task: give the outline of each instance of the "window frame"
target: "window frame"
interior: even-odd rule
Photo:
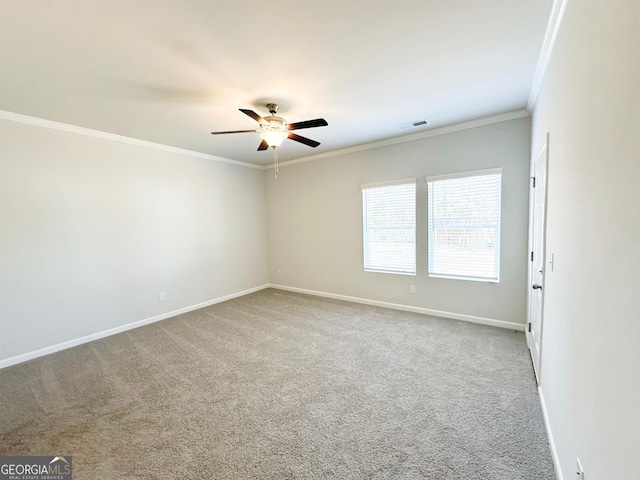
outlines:
[[[416,229],[417,216],[416,212],[417,206],[417,178],[409,178],[400,180],[368,184],[361,185],[362,213],[363,264],[365,272],[405,275],[416,275],[417,267],[416,255],[417,253],[417,240]],[[369,223],[368,212],[368,205],[366,197],[366,192],[374,189],[405,185],[411,185],[413,188],[413,202],[412,206],[413,214],[413,239],[412,268],[406,268],[406,266],[397,266],[397,268],[391,268],[383,266],[381,261],[376,262],[372,261],[371,255],[368,249],[372,244],[368,239],[368,235],[373,229],[368,228]]]
[[[427,190],[427,275],[431,278],[438,278],[462,280],[492,283],[500,283],[502,244],[501,240],[502,232],[502,168],[493,168],[481,170],[463,172],[452,174],[426,177]],[[467,275],[458,273],[445,273],[433,271],[434,258],[435,252],[433,252],[435,232],[434,228],[433,210],[434,206],[432,184],[439,181],[478,177],[478,176],[499,175],[499,186],[497,194],[497,220],[493,226],[483,228],[491,228],[495,229],[495,234],[494,269],[494,275],[490,276]],[[467,225],[467,229],[473,228],[473,225]],[[464,228],[463,224],[458,228]]]

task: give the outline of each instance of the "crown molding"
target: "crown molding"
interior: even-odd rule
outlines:
[[[105,140],[118,142],[141,147],[192,157],[215,161],[221,163],[230,164],[255,169],[261,170],[265,169],[261,166],[227,158],[166,145],[105,132],[72,125],[39,118],[21,114],[0,110],[0,119],[46,128],[97,138]]]
[[[532,82],[530,93],[527,104],[527,111],[532,112],[541,89],[542,83],[548,67],[555,44],[560,26],[561,25],[568,2],[568,0],[554,0],[542,47]]]
[[[403,143],[465,130],[530,116],[530,112],[526,108],[513,111],[455,124],[407,135],[387,139],[331,151],[279,163],[279,167],[314,161],[382,147],[397,144]],[[268,165],[263,167],[264,170],[274,169],[274,165]]]
[[[199,152],[100,131],[11,112],[0,110],[0,119],[92,137],[112,141],[198,158],[260,170],[267,170],[274,169],[273,165],[258,165]],[[465,130],[530,116],[529,110],[524,109],[508,112],[411,134],[368,143],[336,150],[279,163],[280,167],[319,160],[382,147],[403,143]]]

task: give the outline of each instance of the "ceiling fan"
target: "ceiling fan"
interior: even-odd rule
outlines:
[[[324,126],[328,125],[327,121],[321,118],[287,124],[284,118],[276,115],[279,108],[278,104],[269,103],[265,105],[271,115],[262,117],[252,110],[244,109],[239,110],[259,123],[260,128],[252,130],[241,130],[210,132],[214,135],[242,133],[258,133],[262,140],[257,150],[260,151],[265,150],[271,147],[274,149],[275,172],[276,179],[278,175],[278,170],[277,149],[285,138],[290,139],[314,148],[320,145],[320,142],[296,134],[290,131],[295,130]]]
[[[294,130],[324,126],[329,124],[322,118],[288,124],[284,118],[275,115],[280,107],[276,104],[270,103],[265,105],[271,115],[262,117],[253,111],[246,109],[238,109],[253,119],[260,124],[260,128],[253,130],[243,130],[210,132],[215,135],[254,132],[259,134],[262,139],[257,151],[265,150],[269,147],[279,147],[285,137],[314,148],[321,144],[320,143],[305,137],[289,132]]]

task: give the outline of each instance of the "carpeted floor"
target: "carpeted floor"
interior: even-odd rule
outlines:
[[[523,333],[269,289],[18,365],[0,371],[0,455],[72,455],[75,479],[442,479],[515,480],[555,479],[528,352]]]

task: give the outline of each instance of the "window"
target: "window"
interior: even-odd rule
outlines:
[[[416,179],[412,179],[388,183],[362,186],[364,266],[365,271],[406,274],[415,274],[416,270],[415,254],[416,192]]]
[[[499,282],[500,258],[501,168],[455,175],[427,178],[428,192],[428,273],[430,277],[442,277],[495,282]]]

